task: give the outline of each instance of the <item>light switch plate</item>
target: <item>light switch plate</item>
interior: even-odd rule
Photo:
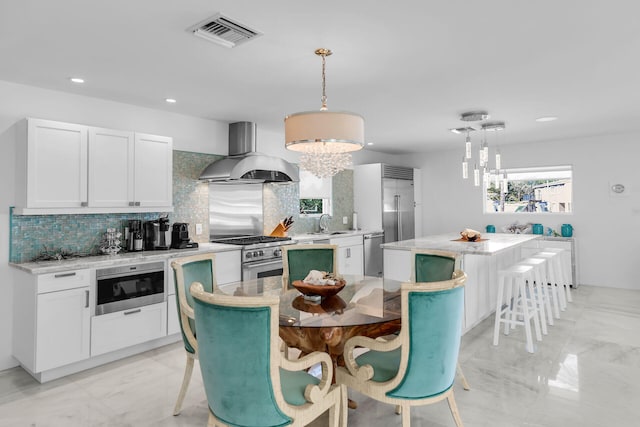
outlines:
[[[196,235],[201,235],[203,232],[202,224],[196,224]]]
[[[349,217],[345,216],[343,217],[343,221],[342,221],[344,225],[348,224],[348,218]]]

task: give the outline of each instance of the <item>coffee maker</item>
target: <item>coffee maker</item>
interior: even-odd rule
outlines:
[[[128,220],[128,226],[125,230],[126,247],[129,252],[139,251],[143,251],[143,237],[142,220]]]
[[[190,241],[188,227],[188,223],[174,223],[173,226],[171,238],[171,247],[175,249],[197,248],[199,243]]]
[[[144,232],[145,250],[165,250],[169,249],[170,236],[169,235],[169,222],[168,217],[162,217],[155,220],[144,222]]]

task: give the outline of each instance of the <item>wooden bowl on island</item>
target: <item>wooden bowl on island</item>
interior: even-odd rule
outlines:
[[[347,282],[343,279],[336,279],[336,283],[333,285],[318,285],[306,283],[301,280],[292,281],[292,285],[301,293],[306,296],[310,297],[314,296],[327,297],[335,295],[341,291],[345,286]]]

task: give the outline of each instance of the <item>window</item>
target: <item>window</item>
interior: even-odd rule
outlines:
[[[488,176],[488,183],[485,187],[485,213],[501,212],[510,213],[572,213],[572,166],[556,166],[550,167],[507,169],[498,174],[493,171]]]
[[[332,190],[332,181],[331,177],[327,178],[319,178],[307,171],[300,170],[300,213],[312,216],[318,216],[324,214],[332,214],[331,206]]]

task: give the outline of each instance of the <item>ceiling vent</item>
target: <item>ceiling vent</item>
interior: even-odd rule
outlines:
[[[260,32],[252,29],[219,13],[203,21],[190,29],[194,35],[223,46],[231,48],[262,35]]]

